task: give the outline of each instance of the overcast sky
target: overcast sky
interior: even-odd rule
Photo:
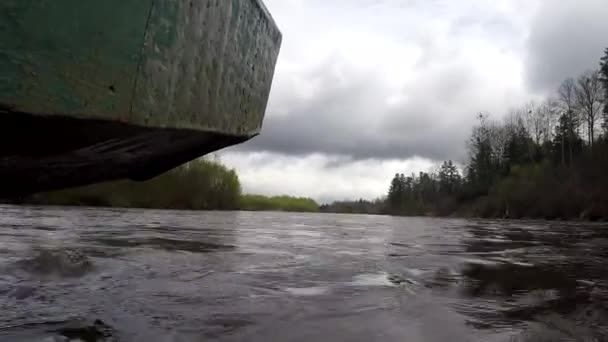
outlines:
[[[238,170],[245,192],[271,195],[286,194],[312,197],[322,202],[339,199],[375,198],[385,194],[392,174],[427,171],[441,160],[466,161],[465,143],[478,112],[488,112],[497,118],[518,104],[541,98],[555,89],[563,79],[596,67],[604,48],[608,46],[608,3],[603,0],[264,0],[283,33],[283,42],[262,134],[250,142],[220,153],[222,161]]]

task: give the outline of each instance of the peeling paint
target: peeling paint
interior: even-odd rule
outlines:
[[[251,135],[259,132],[265,111],[281,40],[281,35],[266,9],[256,0],[234,0],[228,1],[206,0],[194,1],[184,0],[156,1],[144,45],[144,68],[139,76],[132,116],[132,120],[154,125],[215,131],[240,135]]]
[[[78,0],[3,0],[0,9],[0,107],[41,115],[57,115],[77,118],[113,120],[147,127],[191,129],[243,136],[257,135],[261,127],[281,42],[281,34],[263,4],[258,0],[107,0],[94,2]]]

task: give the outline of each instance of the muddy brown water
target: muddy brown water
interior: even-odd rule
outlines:
[[[608,312],[605,304],[608,297],[608,226],[601,224],[416,218],[278,213],[204,212],[0,206],[0,341],[470,341],[608,341]]]

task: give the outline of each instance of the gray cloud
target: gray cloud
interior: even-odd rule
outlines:
[[[408,159],[416,156],[438,160],[452,159],[461,160],[465,155],[465,143],[477,112],[500,112],[522,100],[524,94],[518,74],[520,60],[519,55],[525,31],[520,22],[510,17],[508,11],[479,0],[464,0],[456,6],[446,1],[338,1],[330,2],[290,0],[279,4],[269,0],[271,11],[276,4],[278,23],[284,22],[285,44],[277,71],[269,108],[261,136],[239,148],[248,151],[267,151],[290,155],[307,155],[315,153],[346,156],[356,160],[373,158],[382,159]],[[491,36],[500,37],[499,42],[491,41]],[[311,27],[309,19],[314,17],[315,25]]]
[[[339,81],[325,69],[318,70],[317,78],[322,90],[311,99],[293,99],[287,115],[271,116],[266,120],[262,135],[243,147],[250,150],[265,150],[291,155],[306,155],[312,153],[321,153],[333,155],[346,155],[358,159],[376,158],[385,159],[397,158],[404,159],[419,156],[435,159],[458,158],[462,156],[462,148],[475,113],[474,109],[461,102],[470,101],[468,90],[477,87],[471,76],[472,71],[465,68],[454,67],[417,81],[418,88],[404,90],[404,95],[410,99],[391,106],[384,104],[386,88],[373,76],[350,70],[346,83]]]
[[[604,0],[579,0],[575,1],[565,0],[552,1],[546,0],[541,6],[532,23],[528,44],[528,54],[526,60],[526,69],[529,81],[533,88],[543,91],[554,91],[565,78],[577,76],[587,70],[598,67],[598,63],[603,51],[608,45],[608,3]]]

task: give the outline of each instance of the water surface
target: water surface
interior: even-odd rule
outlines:
[[[606,280],[608,276],[608,231],[600,224],[496,221],[275,213],[199,212],[23,207],[1,206],[0,211],[0,341],[595,341],[606,340]]]

